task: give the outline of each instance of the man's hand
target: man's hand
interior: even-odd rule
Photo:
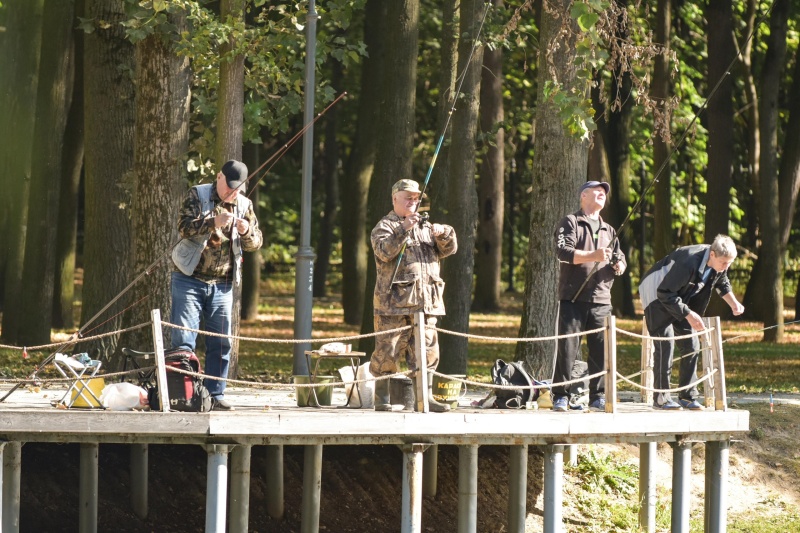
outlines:
[[[602,262],[607,261],[611,260],[612,252],[610,248],[601,248],[593,252],[592,257],[596,263]]]
[[[412,228],[418,223],[420,219],[420,215],[416,212],[404,218],[401,224],[404,230],[407,232]]]
[[[214,218],[216,228],[222,228],[226,227],[234,221],[235,217],[232,213],[224,211],[217,214]]]
[[[247,233],[249,229],[249,224],[248,220],[241,218],[237,218],[235,221],[235,225],[237,230],[239,234],[243,235]]]
[[[705,329],[705,325],[702,320],[702,317],[694,311],[690,311],[689,315],[686,318],[692,328],[697,331],[701,331]]]
[[[737,301],[736,300],[734,304],[730,306],[734,315],[734,316],[738,316],[742,314],[745,310],[744,305]]]
[[[445,231],[445,227],[440,224],[432,224],[432,232],[435,237],[441,236]]]

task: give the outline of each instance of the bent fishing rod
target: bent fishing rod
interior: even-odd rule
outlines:
[[[671,150],[658,169],[654,178],[641,193],[637,201],[624,218],[610,244],[612,248],[619,239],[620,235],[632,217],[633,213],[637,211],[649,192],[659,180],[662,173],[670,161],[672,157],[683,144],[699,117],[722,84],[726,77],[730,75],[732,67],[741,59],[742,51],[753,37],[756,30],[774,7],[774,2],[756,22],[747,38],[727,67],[722,75],[693,117],[689,124],[684,130],[678,141]],[[593,275],[597,272],[600,262],[595,262],[592,269],[571,300],[573,304],[582,292]],[[612,265],[619,261],[612,258]]]
[[[420,194],[420,202],[414,207],[412,212],[419,212],[419,207],[428,185],[451,119],[456,109],[456,103],[467,74],[467,70],[477,47],[479,40],[486,18],[492,3],[488,2],[485,5],[485,9],[469,55],[465,63],[463,72],[461,73],[458,85],[452,97],[452,104],[448,112],[447,117],[426,174]],[[408,239],[403,244],[401,249],[397,257],[389,287],[394,283],[407,246]],[[423,222],[428,219],[424,219],[420,222]]]
[[[36,366],[34,370],[26,379],[15,384],[5,395],[0,398],[0,404],[24,384],[35,379],[40,370],[55,359],[56,355],[69,346],[73,346],[78,343],[88,327],[92,324],[133,287],[144,278],[152,273],[159,263],[169,256],[173,249],[185,238],[179,238],[163,252],[148,266],[93,316],[77,331],[72,334],[69,339],[59,346]],[[244,182],[239,185],[226,196],[226,200],[247,183],[268,164],[272,163],[255,182],[256,186],[278,161],[305,133],[308,129],[334,105],[340,101],[348,92],[343,92],[302,128],[289,140],[252,173],[248,177]],[[204,219],[210,218],[213,213],[208,213],[203,216]]]

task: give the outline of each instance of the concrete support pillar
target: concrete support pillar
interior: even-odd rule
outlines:
[[[230,533],[247,533],[249,524],[249,499],[250,487],[251,445],[238,445],[231,451],[231,473],[230,510]]]
[[[577,466],[578,460],[578,445],[574,444],[564,445],[564,463],[569,466]]]
[[[132,444],[130,447],[130,467],[131,489],[130,499],[132,508],[135,515],[141,519],[146,519],[148,512],[148,483],[149,449],[148,444]]]
[[[79,501],[79,533],[97,533],[98,504],[98,467],[99,443],[81,443],[80,448]]]
[[[656,529],[656,479],[655,472],[657,457],[657,442],[646,442],[640,444],[640,464],[639,497],[640,508],[639,513],[639,525],[641,530],[645,533],[655,533]]]
[[[400,447],[403,453],[403,478],[401,512],[401,533],[421,533],[422,497],[422,491],[423,453],[428,445],[424,444],[407,444]]]
[[[423,454],[423,496],[435,497],[437,492],[438,478],[438,445],[432,444]]]
[[[560,533],[562,528],[563,478],[563,459],[564,445],[545,445],[544,468],[545,473],[544,486],[544,501],[543,505],[544,517],[544,525],[543,529],[544,533]]]
[[[229,449],[228,445],[205,445],[208,456],[207,463],[206,515],[206,533],[224,533],[226,521],[227,488],[228,472],[228,455]]]
[[[283,445],[270,445],[266,447],[266,507],[268,515],[272,518],[279,520],[283,518],[284,514],[284,475],[283,452]]]
[[[2,474],[2,523],[2,527],[0,531],[10,533],[19,533],[20,502],[21,464],[21,453],[22,443],[17,441],[4,443],[2,462],[3,463]]]
[[[464,445],[459,447],[459,480],[458,484],[459,488],[458,507],[458,533],[475,533],[477,530],[477,497],[478,455],[478,445]]]
[[[321,477],[323,445],[306,445],[304,448],[303,485],[301,519],[301,533],[317,533],[319,530],[321,489]]]
[[[509,533],[525,533],[526,506],[527,498],[528,445],[510,446],[509,477],[508,527]]]
[[[729,460],[729,451],[730,441],[710,441],[706,443],[705,478],[705,533],[722,533],[726,532],[727,512],[727,491]]]
[[[691,466],[691,443],[681,442],[672,443],[673,451],[672,507],[671,524],[671,533],[689,533],[690,498],[691,498],[690,488]]]

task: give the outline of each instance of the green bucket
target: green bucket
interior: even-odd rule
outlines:
[[[459,375],[445,376],[433,375],[432,395],[435,400],[441,403],[448,403],[454,410],[458,405],[458,400],[466,394],[466,384],[461,381],[452,378],[465,379],[466,375]]]
[[[325,385],[325,384],[334,382],[334,376],[321,376],[317,375],[315,379],[316,400],[311,387],[300,387],[296,388],[297,407],[307,407],[330,406],[332,402],[333,385]],[[310,378],[306,375],[294,375],[294,384],[310,384]]]

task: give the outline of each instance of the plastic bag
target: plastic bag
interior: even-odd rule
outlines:
[[[124,382],[110,384],[104,387],[101,394],[100,399],[104,407],[117,411],[124,411],[143,408],[149,405],[147,392],[146,390],[131,383]]]
[[[342,367],[338,371],[345,385],[345,394],[350,397],[348,407],[357,407],[370,409],[374,407],[374,397],[375,381],[371,380],[372,376],[369,370],[369,362],[360,365],[357,369],[357,373],[356,380],[370,380],[357,384],[357,391],[353,390],[351,395],[354,380],[352,367],[348,366]],[[359,402],[359,395],[360,393],[361,402]]]

